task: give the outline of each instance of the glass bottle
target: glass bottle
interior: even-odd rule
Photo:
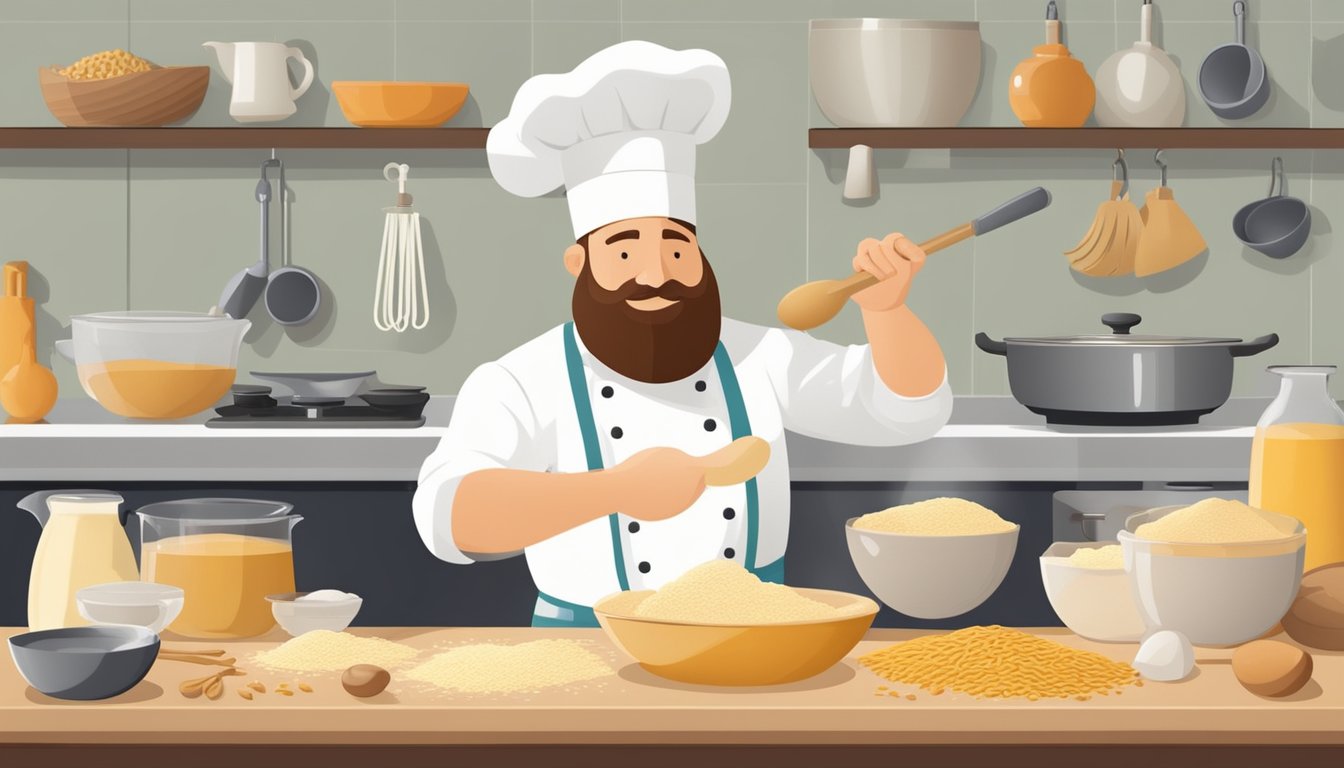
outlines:
[[[1329,376],[1337,370],[1331,366],[1270,366],[1267,370],[1281,377],[1280,391],[1262,415],[1257,425],[1253,442],[1249,492],[1251,506],[1298,518],[1308,531],[1304,570],[1344,560],[1344,412],[1331,397],[1327,387]]]

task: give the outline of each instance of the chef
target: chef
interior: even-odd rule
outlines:
[[[508,116],[490,131],[486,152],[494,178],[514,195],[536,197],[564,187],[576,242],[563,251],[563,265],[574,278],[571,320],[474,371],[461,387],[446,435],[421,469],[413,516],[425,544],[438,558],[461,565],[523,552],[538,590],[533,626],[596,626],[592,604],[619,589],[656,589],[697,565],[720,557],[737,562],[764,580],[782,581],[791,505],[785,431],[857,445],[888,446],[924,441],[946,423],[952,407],[943,354],[929,330],[905,303],[913,279],[924,263],[924,251],[900,234],[860,242],[852,266],[882,280],[852,297],[862,313],[869,344],[842,346],[797,333],[723,318],[715,275],[697,237],[694,175],[697,145],[712,139],[727,119],[730,79],[722,59],[705,50],[675,50],[633,40],[599,51],[567,74],[537,75],[521,85]],[[769,441],[770,461],[754,479],[734,486],[706,487],[703,467],[693,460],[748,434]],[[770,271],[772,254],[749,252],[721,255]]]

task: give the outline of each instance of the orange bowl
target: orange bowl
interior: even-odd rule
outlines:
[[[463,83],[406,82],[380,81],[337,81],[332,83],[332,89],[345,116],[351,123],[363,127],[437,127],[453,117],[464,103],[469,90],[468,85]]]

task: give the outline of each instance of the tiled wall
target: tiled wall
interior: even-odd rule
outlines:
[[[733,111],[721,135],[703,149],[699,165],[700,233],[722,283],[728,313],[747,321],[772,322],[777,298],[804,278],[845,274],[856,241],[900,228],[918,238],[954,225],[1029,186],[1043,183],[1056,195],[1052,209],[1025,222],[932,258],[910,300],[944,343],[955,389],[961,393],[1007,393],[1003,361],[973,349],[971,335],[1057,334],[1098,330],[1097,315],[1118,309],[1141,312],[1146,332],[1254,336],[1276,330],[1284,339],[1278,349],[1238,364],[1238,392],[1257,391],[1267,362],[1344,362],[1344,261],[1331,252],[1333,220],[1344,213],[1344,153],[1283,149],[1291,193],[1310,201],[1315,226],[1308,246],[1290,260],[1273,261],[1241,246],[1229,228],[1236,208],[1265,194],[1270,151],[1169,150],[1170,185],[1210,242],[1209,256],[1157,279],[1094,280],[1071,273],[1061,253],[1080,238],[1109,185],[1110,151],[880,151],[881,198],[859,206],[840,199],[845,152],[807,150],[806,128],[827,124],[810,97],[807,80],[807,19],[844,16],[933,17],[982,20],[985,72],[966,125],[1015,125],[1006,96],[1007,73],[1043,39],[1042,0],[48,0],[0,0],[0,125],[55,125],[40,98],[33,70],[106,48],[126,47],[161,64],[210,64],[215,67],[207,100],[188,125],[226,125],[229,90],[204,40],[276,40],[298,45],[316,62],[318,80],[287,125],[345,125],[329,87],[337,79],[467,80],[473,95],[453,125],[491,125],[506,113],[517,86],[532,73],[567,70],[595,50],[625,38],[712,49],[727,61],[734,81]],[[320,275],[333,299],[320,327],[283,329],[256,312],[243,369],[378,369],[384,381],[426,383],[437,393],[453,392],[472,368],[566,318],[570,281],[559,260],[569,232],[562,198],[516,199],[494,185],[480,151],[282,151],[292,189],[292,260]],[[262,151],[0,151],[0,259],[27,258],[34,265],[44,357],[75,313],[120,308],[207,309],[230,275],[256,259],[256,207],[252,194]],[[1250,42],[1262,51],[1274,82],[1270,105],[1243,125],[1344,127],[1344,0],[1250,0]],[[371,321],[372,288],[385,206],[394,201],[380,168],[392,159],[412,165],[410,189],[424,215],[433,307],[429,329],[400,335],[378,332]],[[1158,41],[1178,60],[1189,85],[1206,51],[1232,37],[1231,0],[1158,0]],[[1138,0],[1059,0],[1066,41],[1092,72],[1113,51],[1137,38]],[[862,338],[853,309],[818,333],[838,341]],[[1138,195],[1156,183],[1150,152],[1130,153]],[[1220,125],[1193,91],[1187,94],[1189,125]],[[79,392],[67,362],[53,362],[67,396]]]

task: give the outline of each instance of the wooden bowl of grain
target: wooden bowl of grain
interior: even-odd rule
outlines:
[[[64,125],[72,127],[140,127],[163,126],[183,120],[194,114],[203,101],[208,84],[210,68],[206,66],[162,67],[155,66],[148,71],[132,73],[104,79],[76,80],[68,78],[52,67],[39,68],[38,77],[44,99],[51,113]]]

